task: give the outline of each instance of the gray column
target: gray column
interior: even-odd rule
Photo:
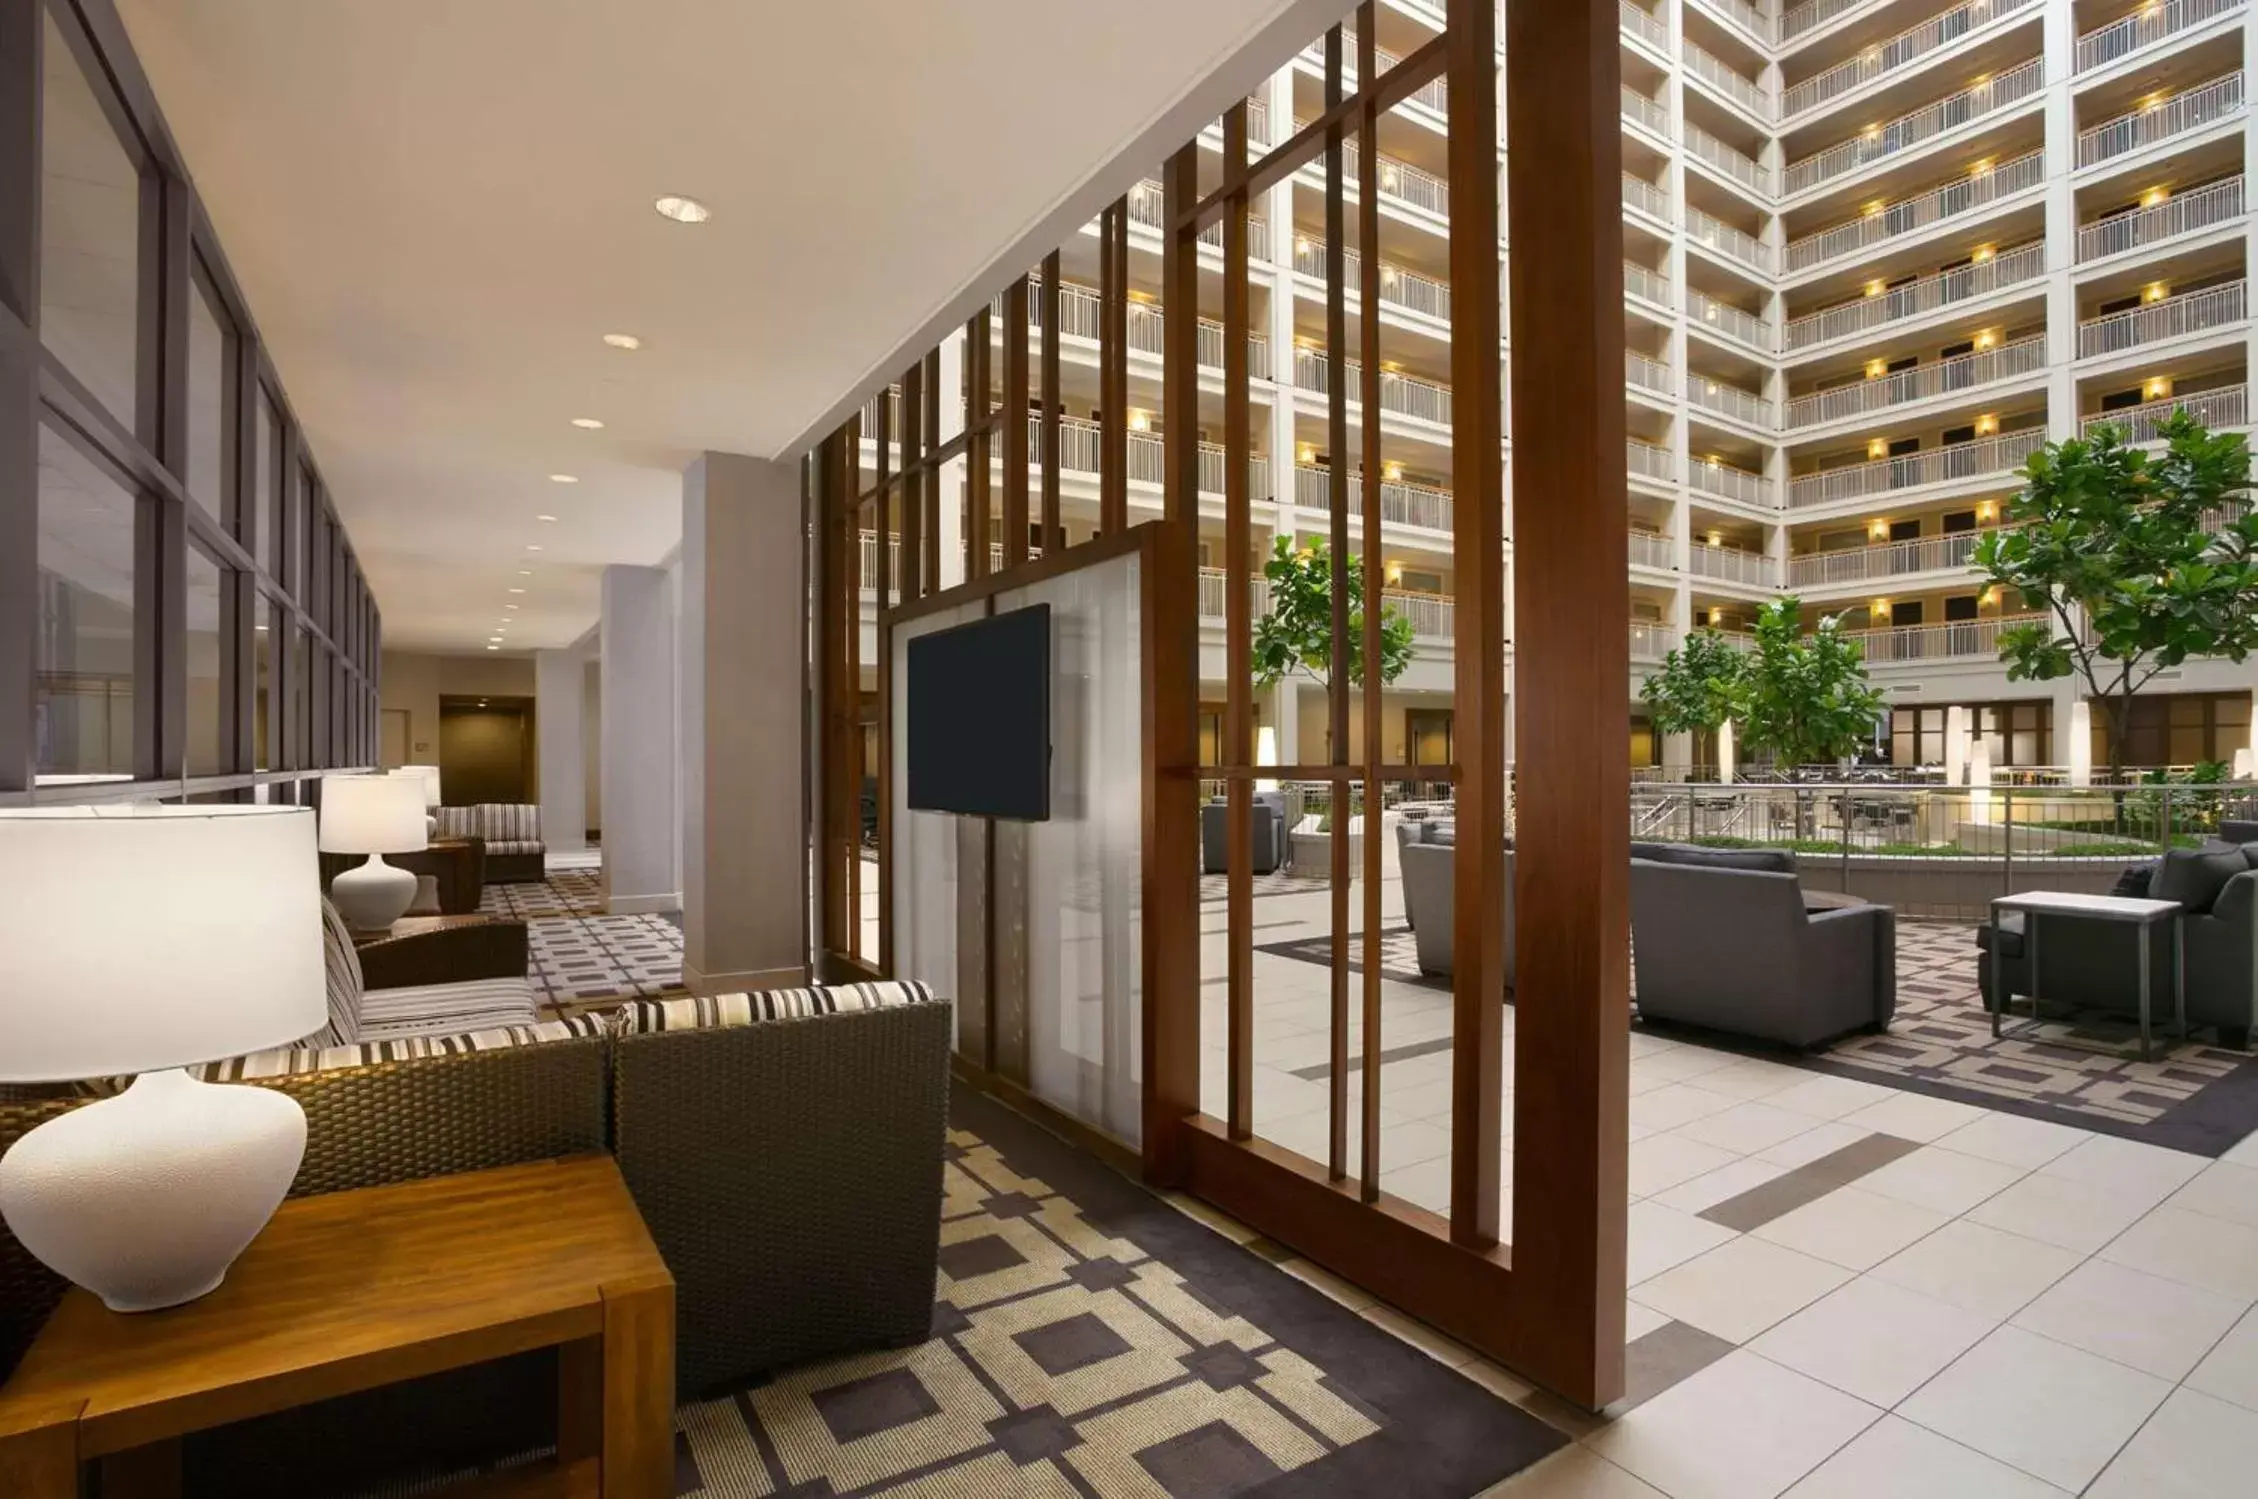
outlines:
[[[695,992],[714,993],[806,983],[809,947],[809,855],[804,788],[804,677],[808,599],[800,476],[797,465],[709,451],[684,471],[680,610],[682,867],[686,984]]]
[[[552,853],[586,849],[585,692],[586,665],[577,651],[547,650],[535,654],[540,829],[547,848]]]
[[[603,880],[608,909],[615,913],[661,912],[679,909],[680,895],[676,882],[676,783],[673,607],[665,571],[655,568],[617,565],[604,568],[601,589],[602,730]]]

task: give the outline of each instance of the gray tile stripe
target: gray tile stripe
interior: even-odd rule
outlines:
[[[1452,1050],[1453,1042],[1449,1036],[1444,1036],[1399,1047],[1383,1049],[1380,1054],[1383,1065]],[[1291,1075],[1306,1081],[1325,1081],[1331,1077],[1331,1062],[1321,1062],[1304,1068],[1291,1070]],[[1362,1054],[1352,1054],[1349,1060],[1349,1071],[1353,1073],[1362,1070],[1363,1062]]]
[[[1699,1217],[1745,1234],[1815,1200],[1920,1148],[1920,1143],[1876,1132],[1795,1169],[1777,1178],[1701,1211]]]

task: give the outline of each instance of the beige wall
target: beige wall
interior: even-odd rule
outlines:
[[[409,715],[409,750],[413,763],[438,764],[441,745],[439,703],[442,695],[461,696],[493,695],[533,698],[535,690],[533,659],[490,653],[462,656],[386,651],[382,653],[381,708],[405,710]]]
[[[589,833],[599,833],[601,829],[601,773],[602,767],[601,662],[591,661],[586,668],[583,704],[583,758],[586,785],[584,822]]]

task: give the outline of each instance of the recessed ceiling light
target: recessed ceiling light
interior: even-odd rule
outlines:
[[[551,482],[559,484],[574,484],[580,481],[576,475],[565,473],[552,473],[548,477]]]
[[[654,207],[663,216],[671,220],[686,224],[696,224],[704,222],[712,216],[708,206],[693,198],[669,194],[655,200]]]
[[[602,430],[606,424],[600,419],[590,417],[578,417],[571,419],[571,426],[585,430]]]
[[[640,348],[641,340],[636,335],[624,333],[608,333],[603,336],[603,342],[609,346],[624,350],[635,350]]]
[[[527,591],[521,587],[510,587],[507,592],[514,595],[522,595]]]
[[[517,575],[525,577],[530,577],[534,575],[532,569],[519,569]]]
[[[490,651],[500,651],[500,646],[495,644],[488,644],[486,649]]]
[[[545,523],[554,523],[558,518],[552,514],[537,514],[536,520]]]
[[[513,611],[518,610],[521,606],[513,602],[504,604],[505,610]]]
[[[538,544],[527,544],[526,550],[533,552],[539,552],[543,548]]]

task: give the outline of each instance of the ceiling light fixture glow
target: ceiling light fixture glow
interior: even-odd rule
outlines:
[[[604,428],[605,424],[602,420],[591,417],[577,417],[570,420],[572,425],[577,428],[585,430],[600,430]]]
[[[640,348],[642,342],[637,335],[616,332],[603,335],[603,342],[613,348],[632,351]]]
[[[579,481],[578,476],[566,473],[553,473],[547,476],[551,482],[559,484],[575,484]]]
[[[711,218],[711,209],[699,200],[679,195],[665,195],[655,200],[654,208],[663,216],[676,222],[687,224],[700,224]]]
[[[538,514],[536,518],[538,522],[551,523],[556,521],[557,517],[552,514]]]
[[[527,591],[521,587],[511,587],[507,591],[514,595],[522,595]]]

